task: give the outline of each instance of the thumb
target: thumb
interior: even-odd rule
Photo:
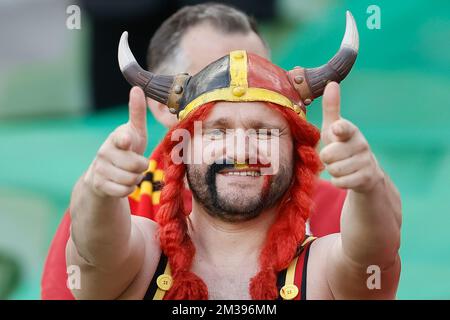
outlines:
[[[323,132],[327,131],[330,127],[332,123],[340,119],[340,88],[338,83],[334,82],[330,82],[325,88],[322,101],[323,118],[322,121],[322,130]]]
[[[129,101],[129,122],[131,125],[137,132],[140,136],[146,138],[147,136],[147,118],[146,120],[147,106],[146,101],[144,93],[141,88],[135,86],[130,90]]]

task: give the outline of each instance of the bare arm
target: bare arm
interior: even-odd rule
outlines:
[[[72,291],[76,298],[89,299],[112,299],[117,297],[129,286],[142,266],[145,250],[142,232],[135,220],[131,218],[127,196],[132,192],[142,177],[142,173],[147,169],[148,161],[142,154],[145,149],[147,140],[146,129],[146,108],[145,99],[140,89],[133,88],[130,94],[130,121],[116,129],[107,139],[97,153],[96,157],[86,172],[78,181],[73,190],[70,207],[72,221],[71,228],[71,235],[66,248],[67,265],[78,265],[81,270],[81,289]]]
[[[400,245],[401,211],[401,202],[399,193],[389,178],[380,168],[366,140],[357,127],[350,122],[340,117],[339,87],[334,83],[327,87],[324,97],[324,124],[322,130],[322,137],[326,145],[321,152],[320,156],[332,178],[332,183],[339,187],[349,189],[344,205],[341,218],[341,234],[324,240],[322,246],[328,250],[328,261],[326,269],[327,278],[330,289],[334,297],[339,299],[394,298],[398,284],[400,272],[400,259],[398,253]],[[380,270],[380,288],[371,287],[369,277]]]

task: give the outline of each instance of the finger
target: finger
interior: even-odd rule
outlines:
[[[147,107],[144,93],[141,88],[135,86],[130,90],[129,101],[129,121],[133,128],[137,130],[138,134],[141,136],[147,136],[147,122],[146,117]]]
[[[127,186],[116,183],[112,181],[108,180],[105,179],[101,184],[101,188],[102,192],[103,192],[109,196],[114,197],[125,197],[132,193],[135,189],[135,186]]]
[[[141,173],[135,173],[128,171],[122,169],[114,166],[112,163],[105,162],[100,166],[98,168],[98,173],[104,177],[108,180],[118,184],[130,187],[137,185],[143,179],[144,175]]]
[[[334,162],[343,160],[351,157],[352,156],[365,151],[368,150],[368,146],[365,140],[357,139],[353,139],[346,142],[333,142],[323,148],[320,153],[319,156],[321,160],[324,164],[328,165]]]
[[[325,88],[322,101],[323,118],[322,121],[322,131],[327,130],[332,123],[340,119],[340,88],[338,83],[334,82],[330,82]]]
[[[371,178],[367,170],[360,170],[348,175],[340,177],[332,177],[331,179],[331,183],[335,186],[339,188],[347,189],[351,189],[358,190],[359,187],[366,185]]]
[[[343,160],[337,161],[330,164],[326,166],[326,170],[330,173],[331,176],[336,177],[342,177],[353,173],[363,168],[367,165],[369,161],[368,156],[364,153],[362,154],[360,153]]]
[[[141,173],[147,170],[149,163],[149,159],[133,151],[129,150],[124,150],[116,148],[114,144],[109,143],[105,143],[99,150],[97,153],[97,158],[101,161],[103,161],[111,163],[115,166],[123,170],[135,173]]]
[[[138,174],[142,173],[148,169],[149,159],[136,153],[132,151],[113,150],[107,155],[107,159],[116,167],[120,169],[134,173],[138,173]]]
[[[331,126],[331,131],[338,141],[346,141],[350,140],[357,131],[358,130],[356,126],[347,120],[343,119],[334,122]]]

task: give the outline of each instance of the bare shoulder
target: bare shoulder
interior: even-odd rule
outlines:
[[[158,232],[158,224],[154,221],[150,219],[140,216],[132,215],[132,223],[142,235],[145,240],[145,244],[150,248],[147,249],[154,249],[160,253],[159,241],[157,236]]]
[[[306,291],[308,300],[325,300],[334,299],[332,292],[328,284],[326,273],[326,266],[328,262],[330,249],[335,243],[339,237],[339,234],[331,234],[317,239],[312,243],[310,248],[307,269],[307,282]]]
[[[132,222],[137,232],[141,232],[145,245],[144,256],[144,261],[141,269],[125,292],[118,299],[142,299],[144,296],[152,278],[155,274],[161,253],[158,235],[158,224],[152,220],[144,217],[136,216],[132,216]]]

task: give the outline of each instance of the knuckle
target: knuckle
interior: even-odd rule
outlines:
[[[359,137],[358,139],[358,143],[359,149],[360,150],[363,152],[369,151],[369,145],[367,141],[363,138]]]
[[[365,185],[366,184],[370,183],[371,179],[371,173],[370,175],[369,171],[364,171],[363,173],[362,171],[360,182]]]
[[[104,143],[98,150],[96,156],[101,159],[106,159],[108,156],[110,148],[109,148],[107,143]]]
[[[361,158],[361,161],[364,166],[370,166],[374,163],[373,158],[370,153],[367,152],[363,154]]]
[[[100,162],[97,158],[95,159],[94,160],[91,167],[92,168],[92,172],[95,174],[98,173],[100,164],[98,163]]]
[[[93,167],[93,171],[95,175],[100,175],[105,173],[104,166],[104,162],[102,161],[94,160]]]
[[[103,179],[102,179],[98,177],[94,177],[93,182],[92,180],[92,185],[95,189],[100,190],[101,190],[104,185],[104,183]]]

